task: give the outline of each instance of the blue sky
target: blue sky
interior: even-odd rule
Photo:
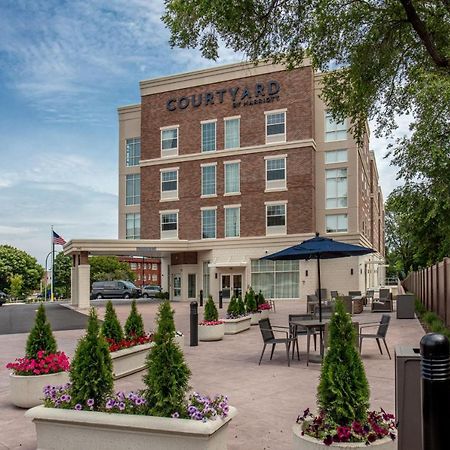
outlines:
[[[144,79],[207,67],[215,64],[242,61],[243,57],[223,48],[220,60],[216,63],[202,59],[197,50],[171,49],[168,44],[169,34],[160,20],[163,10],[163,0],[1,0],[0,9],[0,241],[28,251],[42,263],[50,248],[50,225],[67,240],[74,238],[117,238],[117,187],[118,131],[116,110],[118,106],[139,102],[138,82]],[[383,158],[386,141],[372,139],[372,147],[376,152],[385,198],[395,185],[395,170]]]

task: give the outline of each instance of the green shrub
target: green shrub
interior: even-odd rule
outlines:
[[[26,346],[26,357],[30,359],[37,359],[37,353],[42,350],[47,354],[57,352],[57,344],[52,332],[50,323],[47,320],[44,304],[41,303],[36,313],[34,325],[28,336]]]
[[[103,404],[106,398],[112,394],[113,390],[113,385],[112,362],[107,342],[101,333],[95,309],[91,307],[86,335],[79,341],[71,364],[70,375],[72,386],[71,392],[74,403],[79,403],[85,405],[88,399],[94,399],[94,410]]]
[[[439,318],[436,313],[435,313],[431,311],[426,311],[422,317],[423,321],[427,323],[428,324],[430,324],[435,321],[439,319]]]
[[[231,317],[236,316],[237,300],[234,294],[233,296],[232,296],[227,309],[227,315]]]
[[[204,308],[204,320],[208,322],[218,321],[218,312],[214,302],[213,297],[209,295]]]
[[[332,317],[329,326],[329,349],[323,362],[317,396],[319,409],[325,415],[326,419],[342,426],[351,426],[353,421],[366,421],[369,404],[369,387],[361,358],[354,344],[356,332],[352,324],[350,315],[345,312],[344,304],[339,299],[336,303],[335,313]]]
[[[143,379],[146,386],[145,395],[147,402],[148,414],[163,417],[169,417],[177,411],[180,415],[186,408],[186,394],[189,388],[189,384],[190,371],[184,360],[183,353],[179,347],[174,341],[175,327],[173,315],[174,311],[172,310],[169,302],[165,301],[160,305],[157,322],[157,330],[154,336],[154,345],[147,356],[146,365],[147,372]]]
[[[420,300],[421,299],[416,298],[415,301],[415,310],[419,317],[422,317],[426,312],[426,308]]]
[[[155,297],[162,300],[169,300],[170,295],[169,292],[165,291],[160,292],[156,293]]]
[[[117,317],[115,310],[111,301],[108,301],[106,305],[106,310],[104,320],[101,331],[104,337],[112,340],[116,343],[120,342],[124,337],[123,331],[120,323]]]
[[[251,287],[246,291],[245,296],[245,303],[246,311],[249,313],[253,313],[258,311],[257,303],[255,297],[255,293],[254,291]]]
[[[429,324],[430,328],[431,331],[437,333],[443,333],[445,329],[445,327],[441,319],[435,319]]]
[[[245,305],[242,299],[242,297],[243,296],[239,295],[236,305],[236,312],[237,316],[241,316],[246,314],[246,310]]]
[[[257,305],[259,306],[265,303],[266,303],[266,301],[264,295],[261,290],[260,290],[257,297]]]
[[[144,326],[142,316],[138,311],[136,306],[136,302],[134,299],[132,302],[131,309],[130,313],[127,319],[124,327],[125,335],[127,339],[131,339],[141,337],[145,335]]]

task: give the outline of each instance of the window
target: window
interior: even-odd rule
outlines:
[[[191,299],[195,299],[196,297],[196,274],[188,274],[188,298]]]
[[[299,261],[280,261],[258,260],[251,260],[251,285],[257,293],[260,289],[266,298],[281,298],[286,299],[299,297]]]
[[[276,204],[266,204],[266,234],[286,234],[286,203],[278,203]]]
[[[151,270],[156,270],[154,271],[158,270],[158,265],[155,263],[154,262],[151,266]]]
[[[201,151],[203,152],[216,151],[216,121],[209,121],[201,124]]]
[[[224,120],[224,149],[234,149],[240,147],[240,118],[229,118]]]
[[[181,275],[175,274],[174,273],[173,280],[173,293],[174,297],[180,297],[181,295]]]
[[[164,212],[160,212],[161,222],[161,239],[176,239],[178,236],[178,211],[166,211]]]
[[[285,142],[286,140],[285,115],[285,111],[272,111],[265,113],[266,121],[266,143]]]
[[[216,209],[203,209],[201,211],[202,233],[202,239],[212,239],[216,238]]]
[[[345,149],[340,149],[342,150],[337,150],[329,151],[325,152],[325,164],[347,162],[348,158],[347,157],[347,150]]]
[[[203,276],[203,292],[204,298],[208,298],[210,291],[209,287],[210,281],[210,274],[209,261],[205,261],[202,266]]]
[[[224,186],[224,194],[240,194],[240,162],[225,162],[224,165],[224,175],[225,179]]]
[[[167,127],[161,128],[161,157],[173,156],[178,154],[178,126],[174,127]]]
[[[126,214],[126,239],[140,239],[140,214],[138,213],[133,213],[129,214]]]
[[[152,281],[157,281],[157,275],[156,274],[152,274],[151,277]]]
[[[347,207],[347,169],[345,168],[343,169],[334,169],[326,170],[326,207],[327,209]]]
[[[213,165],[205,165],[201,167],[201,184],[202,182],[201,191],[201,196],[216,196],[216,164]]]
[[[140,205],[140,174],[131,174],[126,176],[126,205]]]
[[[136,270],[137,268],[137,267],[136,263],[130,263],[130,269],[132,270]]]
[[[240,206],[225,206],[225,238],[238,237],[240,236]]]
[[[327,112],[325,119],[325,142],[344,140],[348,139],[347,138],[347,130],[346,121],[340,122],[335,121],[332,117],[331,113]]]
[[[139,164],[141,151],[140,146],[140,138],[133,138],[129,139],[126,139],[126,166],[129,167],[134,166],[138,166]]]
[[[281,158],[266,157],[266,190],[275,190],[286,189],[286,158],[285,156]]]
[[[161,170],[161,200],[174,199],[178,200],[178,169],[172,170]]]
[[[327,215],[326,218],[326,231],[327,233],[338,232],[347,232],[348,230],[348,221],[347,214],[342,214],[338,215]]]

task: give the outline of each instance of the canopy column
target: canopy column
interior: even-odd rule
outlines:
[[[78,309],[86,309],[90,307],[90,267],[88,257],[89,253],[84,251],[80,252],[74,253],[72,255],[71,282],[71,305]]]

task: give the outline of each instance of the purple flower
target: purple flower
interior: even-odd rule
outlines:
[[[179,416],[180,416],[178,412],[176,412],[172,414],[172,418],[179,418]]]
[[[82,405],[78,403],[79,404],[76,404],[74,409],[79,411],[82,410]]]
[[[110,399],[106,402],[105,408],[106,406],[106,409],[111,409],[113,408],[115,403],[114,400]]]
[[[94,399],[88,399],[87,402],[87,406],[91,407],[93,406],[95,402]]]
[[[120,402],[119,405],[119,410],[122,411],[124,410],[126,406],[124,402]]]

